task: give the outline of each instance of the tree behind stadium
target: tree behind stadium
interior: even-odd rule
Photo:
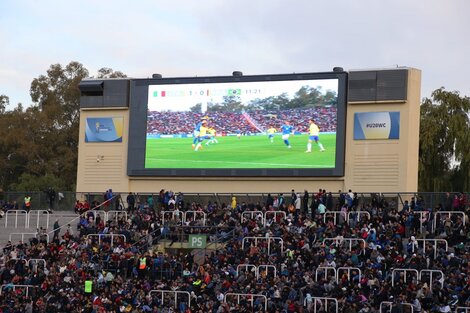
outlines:
[[[434,91],[430,98],[425,98],[421,106],[420,129],[419,156],[419,191],[470,191],[470,120],[469,116],[470,108],[470,97],[461,97],[457,91],[450,92],[441,88]]]
[[[0,113],[0,122],[3,127],[0,128],[0,156],[4,162],[0,162],[0,188],[7,190],[28,190],[32,191],[52,187],[58,190],[73,190],[76,180],[76,170],[78,154],[79,112],[79,106],[80,92],[77,86],[81,80],[89,76],[89,71],[78,62],[71,62],[65,66],[54,64],[49,67],[46,74],[34,79],[31,84],[30,93],[33,104],[24,109],[22,103],[10,111],[5,111],[4,106]],[[98,78],[126,77],[123,73],[114,71],[108,68],[103,68],[98,71]],[[2,103],[9,99],[4,96]]]

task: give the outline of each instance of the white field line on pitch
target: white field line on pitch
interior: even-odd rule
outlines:
[[[191,162],[212,163],[220,163],[241,164],[261,165],[282,166],[290,166],[311,167],[316,167],[333,168],[334,166],[319,165],[311,164],[305,165],[307,164],[293,164],[271,163],[267,163],[249,162],[245,162],[223,161],[219,161],[199,160],[183,160],[186,162]],[[149,158],[147,159],[158,161],[176,161],[176,160],[168,159]],[[184,161],[182,160],[178,160],[179,161]]]

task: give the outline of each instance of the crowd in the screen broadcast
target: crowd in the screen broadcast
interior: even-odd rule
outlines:
[[[317,108],[297,109],[272,111],[260,110],[248,111],[243,113],[225,112],[209,112],[204,114],[192,112],[165,112],[151,111],[148,113],[147,134],[191,134],[195,126],[204,116],[208,117],[212,127],[216,130],[219,135],[233,134],[237,133],[250,134],[262,132],[272,127],[279,128],[287,121],[293,126],[295,131],[304,132],[308,131],[309,119],[313,119],[319,127],[322,132],[336,132],[336,107],[325,107],[323,108]]]
[[[120,197],[115,195],[101,203],[89,200],[91,209],[85,212],[72,225],[60,227],[56,221],[50,241],[43,233],[25,242],[9,242],[2,249],[0,312],[90,312],[215,312],[326,312],[361,313],[380,312],[381,302],[383,312],[401,313],[450,312],[459,307],[470,307],[470,254],[468,250],[470,230],[468,201],[465,194],[447,194],[436,207],[430,207],[420,196],[401,203],[378,194],[363,199],[354,192],[332,193],[325,191],[268,195],[253,203],[242,202],[236,197],[199,203],[191,201],[185,195],[162,190],[159,194],[150,197],[132,194],[122,195],[123,213],[108,220],[92,209],[109,210],[119,206]],[[207,249],[190,251],[178,249],[191,233],[207,234]],[[423,251],[422,238],[447,240],[448,246],[428,243]],[[109,236],[87,238],[86,234],[118,234],[111,245]],[[179,291],[177,300],[170,291],[162,301],[161,294],[152,290]],[[274,266],[242,269],[243,264]],[[189,213],[182,219],[182,211],[205,212],[205,223],[201,213]],[[172,247],[162,252],[157,248],[164,243]],[[410,269],[405,276],[393,269]],[[430,282],[428,269],[437,270]],[[234,296],[229,293],[252,294],[259,296]],[[317,297],[333,298],[326,303]],[[246,237],[260,237],[257,243]],[[350,273],[341,267],[353,267]],[[27,289],[13,285],[29,285]],[[34,263],[33,258],[46,261]],[[162,217],[163,211],[173,211]],[[439,211],[453,211],[450,215]],[[347,238],[357,239],[350,243]]]

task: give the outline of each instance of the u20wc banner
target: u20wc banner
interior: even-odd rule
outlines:
[[[399,139],[400,121],[400,112],[362,112],[354,114],[354,140],[384,139]]]
[[[123,117],[102,117],[98,118],[86,118],[85,142],[122,142],[123,124]]]

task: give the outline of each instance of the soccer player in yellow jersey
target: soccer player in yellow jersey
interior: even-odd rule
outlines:
[[[271,126],[267,131],[268,136],[268,140],[269,139],[271,143],[273,143],[274,137],[275,132],[276,134],[277,129]]]
[[[324,147],[323,146],[319,141],[319,132],[320,132],[319,128],[311,118],[309,121],[310,124],[309,129],[309,136],[308,141],[307,148],[306,152],[309,153],[311,152],[312,145],[312,141],[314,141],[317,143],[319,147],[321,152],[325,151]]]
[[[207,121],[203,119],[202,124],[200,127],[198,138],[198,142],[195,148],[195,151],[198,151],[201,147],[202,143],[204,139],[207,139],[207,131],[208,133]]]
[[[206,144],[207,147],[210,143],[212,144],[217,143],[218,143],[218,141],[215,136],[216,134],[216,130],[212,127],[211,126],[208,130],[209,134],[209,140]]]

